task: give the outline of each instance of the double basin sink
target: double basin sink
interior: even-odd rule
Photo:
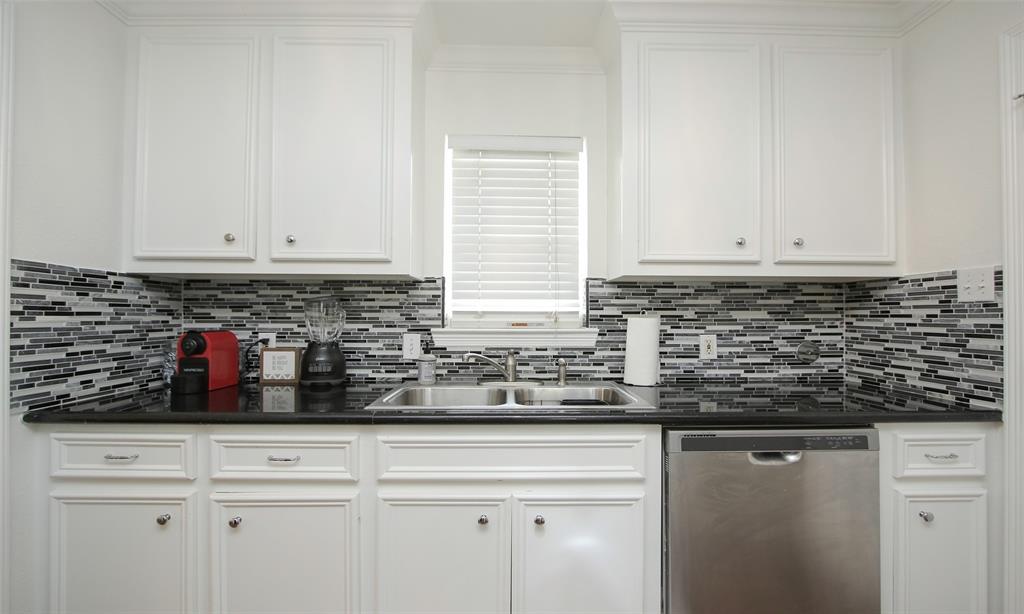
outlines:
[[[556,410],[645,409],[651,409],[650,405],[615,384],[607,383],[590,383],[559,386],[554,385],[517,387],[513,385],[498,388],[475,385],[406,385],[388,393],[370,405],[368,409],[421,410],[479,411],[494,410],[501,411]]]

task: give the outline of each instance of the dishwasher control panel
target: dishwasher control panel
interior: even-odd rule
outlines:
[[[837,430],[833,432],[819,430],[806,432],[796,431],[717,431],[713,432],[699,431],[672,431],[669,436],[670,445],[667,447],[669,452],[706,451],[725,451],[748,452],[771,451],[838,451],[877,450],[877,433],[872,430]]]

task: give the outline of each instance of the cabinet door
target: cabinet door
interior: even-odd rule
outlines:
[[[333,614],[358,611],[356,595],[358,570],[355,499],[318,496],[215,493],[214,497],[212,562],[213,611],[233,614],[293,612]]]
[[[272,222],[270,241],[272,258],[280,260],[389,261],[391,254],[393,124],[394,112],[394,46],[391,38],[352,34],[317,37],[279,36],[274,43],[273,93]]]
[[[926,492],[897,490],[894,575],[894,611],[903,614],[971,614],[987,611],[987,517],[985,490],[934,491]]]
[[[408,614],[431,612],[440,614],[471,613],[509,613],[509,583],[511,563],[507,500],[503,497],[404,497],[382,497],[379,503],[377,538],[377,611]]]
[[[257,39],[239,36],[145,35],[140,38],[137,97],[136,154],[134,173],[134,257],[142,259],[251,259],[255,258]]]
[[[758,44],[641,43],[639,93],[640,176],[637,183],[639,262],[757,262],[760,258],[760,214],[762,195],[761,141],[761,62]]]
[[[64,495],[57,494],[52,497],[51,548],[51,605],[54,612],[82,614],[105,614],[186,613],[195,611],[194,596],[196,569],[192,504],[188,496],[137,496],[123,497]]]
[[[535,499],[522,497],[517,501],[514,519],[513,613],[644,613],[644,548],[645,538],[642,496],[602,497],[588,498]]]
[[[776,255],[777,262],[886,263],[895,260],[896,163],[894,149],[894,118],[893,59],[889,48],[781,47],[775,51],[775,125],[777,144],[776,177],[777,202]]]

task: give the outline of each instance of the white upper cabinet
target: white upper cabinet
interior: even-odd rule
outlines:
[[[895,260],[895,217],[893,55],[888,47],[823,46],[819,47],[782,45],[775,50],[776,187],[778,208],[776,232],[777,262],[819,262],[824,263],[891,262]]]
[[[699,27],[660,31],[649,23],[633,30],[625,26],[614,43],[609,78],[611,186],[608,257],[610,278],[717,276],[863,277],[898,274],[899,154],[895,83],[897,55],[891,39],[744,33],[702,33]]]
[[[277,37],[274,46],[273,97],[273,178],[270,247],[272,259],[387,261],[390,257],[391,237],[390,219],[393,206],[392,176],[394,148],[389,136],[395,130],[393,113],[395,84],[389,77],[394,71],[394,42],[386,37],[366,37],[355,35],[320,37],[299,36]]]
[[[623,196],[626,202],[636,202],[639,226],[637,236],[639,262],[757,262],[760,258],[760,224],[762,173],[760,157],[761,131],[761,56],[758,44],[725,44],[690,42],[643,41],[640,45],[637,109],[639,152],[635,190]]]
[[[174,35],[146,34],[139,39],[135,175],[132,193],[134,221],[133,257],[141,259],[255,259],[256,186],[255,167],[258,40],[244,36]]]
[[[413,231],[412,161],[413,157],[412,27],[338,26],[145,27],[138,31],[129,82],[129,104],[138,108],[128,114],[127,207],[126,241],[135,247],[126,254],[126,271],[177,274],[297,274],[415,276],[419,274],[418,232]]]

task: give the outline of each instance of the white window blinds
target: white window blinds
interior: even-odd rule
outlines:
[[[537,325],[578,326],[580,321],[582,280],[581,202],[585,192],[581,187],[582,140],[567,138],[515,137],[450,137],[449,144],[447,263],[449,291],[449,312],[454,325]]]

